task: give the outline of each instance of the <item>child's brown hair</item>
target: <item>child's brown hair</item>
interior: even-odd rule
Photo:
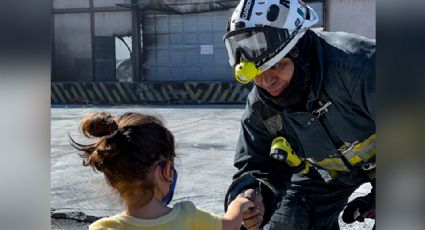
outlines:
[[[172,134],[163,124],[159,119],[153,116],[139,113],[131,112],[116,117],[104,112],[100,112],[89,115],[81,121],[81,130],[84,135],[89,138],[100,138],[93,143],[85,145],[76,142],[70,137],[70,144],[78,150],[84,152],[83,159],[83,166],[89,166],[103,173],[108,183],[120,193],[124,200],[137,198],[136,202],[141,205],[145,204],[152,199],[154,192],[154,185],[153,181],[149,176],[151,170],[159,160],[173,160],[175,156],[174,138]]]

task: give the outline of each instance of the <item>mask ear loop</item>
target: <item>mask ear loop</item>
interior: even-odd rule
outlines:
[[[171,168],[169,169],[173,170],[173,176],[169,182],[171,184],[173,184],[175,176],[176,176],[175,173],[176,175],[176,171],[174,167],[174,163],[171,163]]]

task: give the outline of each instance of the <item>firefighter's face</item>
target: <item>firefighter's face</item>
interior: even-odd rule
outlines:
[[[264,89],[273,96],[277,96],[281,94],[288,86],[292,78],[294,71],[294,65],[293,61],[289,58],[284,58],[273,66],[259,75],[254,79],[255,84],[259,87]]]

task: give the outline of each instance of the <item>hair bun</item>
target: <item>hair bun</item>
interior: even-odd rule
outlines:
[[[103,112],[98,112],[100,113],[95,113],[88,116],[81,121],[81,129],[83,134],[88,137],[101,137],[105,136],[110,135],[115,132],[118,128],[118,125],[110,114]]]

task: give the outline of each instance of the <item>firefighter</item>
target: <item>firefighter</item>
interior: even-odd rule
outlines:
[[[327,32],[310,28],[318,22],[318,15],[313,9],[300,0],[242,0],[236,8],[228,24],[228,31],[223,37],[230,64],[234,69],[236,80],[244,84],[253,82],[254,86],[247,99],[247,105],[242,118],[240,136],[237,144],[234,164],[238,171],[234,176],[225,198],[225,207],[238,195],[242,193],[254,201],[257,207],[244,213],[244,228],[251,229],[339,229],[338,218],[341,212],[347,207],[342,219],[347,222],[361,221],[365,218],[374,218],[375,192],[375,145],[376,133],[374,107],[375,81],[375,41],[361,36],[342,32]],[[347,205],[349,196],[361,185],[368,182],[372,183],[372,191],[366,196],[358,198]]]

